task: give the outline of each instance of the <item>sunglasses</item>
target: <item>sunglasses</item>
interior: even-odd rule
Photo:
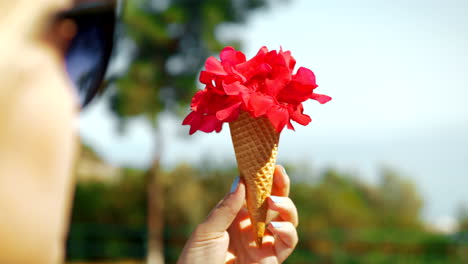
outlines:
[[[66,70],[78,94],[81,108],[89,104],[94,97],[104,89],[103,82],[108,66],[113,47],[115,26],[116,22],[116,1],[94,1],[81,4],[69,10],[62,12],[57,15],[57,20],[70,20],[75,24],[76,34],[72,37],[64,54]]]

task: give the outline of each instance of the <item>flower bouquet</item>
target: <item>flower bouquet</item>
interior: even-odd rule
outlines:
[[[247,61],[243,53],[231,47],[226,47],[220,52],[220,61],[213,57],[206,59],[205,70],[201,72],[199,80],[206,87],[194,95],[191,105],[191,113],[183,120],[183,125],[190,125],[190,135],[199,130],[205,132],[221,131],[223,123],[229,123],[230,130],[240,175],[246,184],[247,192],[247,206],[258,246],[262,245],[262,239],[265,233],[267,206],[265,199],[270,195],[271,191],[280,134],[284,127],[294,130],[291,120],[305,126],[311,122],[311,118],[304,113],[303,102],[309,99],[315,100],[322,104],[332,100],[329,96],[313,93],[317,86],[314,73],[308,69],[301,66],[294,75],[293,72],[296,62],[289,51],[273,50],[269,51],[266,47],[262,47],[254,57]]]

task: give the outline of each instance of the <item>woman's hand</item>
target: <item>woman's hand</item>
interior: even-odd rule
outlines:
[[[290,184],[289,178],[282,167],[277,165],[273,179],[272,196],[267,200],[270,211],[275,215],[270,223],[260,248],[256,246],[251,224],[245,204],[245,185],[237,179],[234,183],[230,193],[214,208],[205,221],[198,226],[187,243],[179,259],[178,264],[207,263],[219,264],[226,263],[238,263],[242,264],[257,263],[263,264],[276,263],[282,263],[293,251],[298,241],[296,229],[298,222],[298,216],[296,207],[288,196]]]

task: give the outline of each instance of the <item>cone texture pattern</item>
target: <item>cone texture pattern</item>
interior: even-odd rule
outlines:
[[[247,206],[258,246],[262,245],[262,240],[265,231],[267,210],[267,204],[265,200],[271,193],[272,184],[278,150],[279,134],[273,127],[269,120],[263,117],[259,118],[253,118],[246,112],[241,112],[237,120],[229,123],[231,135],[240,174],[246,185]]]

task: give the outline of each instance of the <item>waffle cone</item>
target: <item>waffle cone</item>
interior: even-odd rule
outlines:
[[[270,195],[272,187],[273,175],[275,168],[279,138],[279,134],[274,128],[268,119],[263,117],[259,118],[253,118],[246,112],[241,112],[237,120],[229,123],[231,135],[240,174],[246,185],[246,194],[247,206],[255,235],[257,245],[261,247],[263,237],[265,232],[267,211],[267,204],[265,200]]]

